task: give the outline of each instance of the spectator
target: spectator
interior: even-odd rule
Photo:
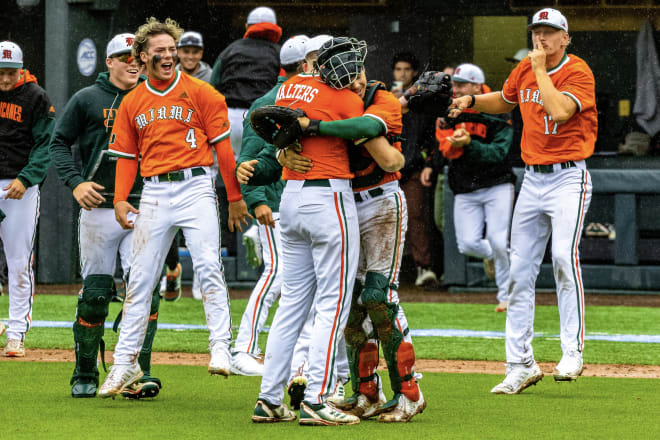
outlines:
[[[259,7],[252,10],[247,17],[246,32],[243,38],[235,41],[222,51],[213,68],[211,83],[216,89],[226,97],[228,107],[230,124],[232,129],[231,141],[235,157],[239,156],[242,136],[242,124],[244,115],[254,100],[264,95],[276,84],[280,68],[280,62],[279,58],[280,48],[278,44],[282,34],[282,30],[277,24],[275,12],[271,8],[265,7]]]
[[[176,68],[194,77],[210,83],[212,72],[211,67],[202,60],[204,48],[202,34],[192,31],[187,31],[182,36],[177,46],[178,50],[179,63]]]
[[[402,149],[406,162],[402,170],[400,184],[408,203],[408,230],[406,240],[409,244],[416,269],[416,275],[415,286],[423,286],[437,282],[437,277],[431,266],[430,221],[432,209],[429,191],[420,183],[420,175],[429,152],[436,148],[436,144],[433,131],[434,127],[433,118],[419,113],[409,112],[403,114]],[[393,87],[392,93],[400,95],[412,85],[418,74],[419,62],[413,53],[398,53],[393,58],[392,65],[394,81],[401,83],[401,87]]]
[[[513,130],[505,120],[467,109],[456,119],[440,120],[436,135],[442,155],[449,160],[448,184],[455,195],[454,210],[454,222],[458,247],[461,253],[484,259],[484,264],[487,276],[495,280],[498,288],[497,297],[499,304],[494,311],[501,312],[507,310],[509,271],[508,240],[513,201],[515,177],[506,159],[511,142]],[[482,94],[485,78],[482,70],[474,64],[463,64],[457,67],[452,78],[453,91],[456,97]],[[422,172],[422,181],[428,178],[433,169],[427,167]],[[486,239],[482,236],[486,224]]]

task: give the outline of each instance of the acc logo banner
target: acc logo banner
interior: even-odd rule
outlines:
[[[96,68],[97,56],[97,51],[94,43],[91,39],[87,38],[81,41],[77,50],[77,63],[80,73],[85,76],[91,76],[94,72]]]

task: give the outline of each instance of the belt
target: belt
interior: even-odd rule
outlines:
[[[155,176],[145,177],[145,181],[155,181],[154,177],[157,177],[158,182],[173,182],[182,181],[186,179],[184,170],[179,170],[177,171],[173,171]],[[191,177],[199,176],[206,174],[205,170],[201,167],[191,168],[190,171]]]
[[[525,165],[525,169],[529,171],[533,171],[537,173],[549,174],[555,171],[554,165],[560,165],[561,169],[566,169],[576,167],[576,164],[572,161],[568,161],[563,163],[544,165]]]
[[[383,189],[379,187],[365,191],[369,194],[371,198],[380,196],[384,193]],[[365,200],[359,192],[355,192],[357,193],[354,193],[354,198],[356,202],[361,202]]]
[[[305,180],[303,187],[331,187],[331,185],[329,179],[320,179],[316,180]]]

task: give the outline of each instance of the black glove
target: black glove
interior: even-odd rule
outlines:
[[[290,145],[299,143],[299,139],[303,133],[299,123],[298,118],[305,116],[305,112],[299,109],[292,109],[288,107],[269,105],[254,110],[251,114],[250,119],[250,123],[255,132],[262,138],[279,149],[285,149]]]
[[[411,111],[424,113],[439,117],[443,117],[447,115],[449,106],[451,105],[453,92],[450,75],[441,72],[429,71],[423,73],[413,86],[404,93],[404,97],[408,100],[408,107]]]

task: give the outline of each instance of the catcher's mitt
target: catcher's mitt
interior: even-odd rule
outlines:
[[[300,137],[303,133],[297,118],[305,116],[305,112],[299,109],[292,109],[287,107],[272,105],[268,105],[255,109],[251,114],[250,119],[250,123],[255,132],[262,138],[279,149],[283,149],[293,144],[297,144]]]
[[[442,72],[430,71],[423,73],[410,89],[406,91],[405,95],[408,100],[408,108],[413,111],[425,113],[440,117],[446,116],[452,100],[453,91],[450,76]]]

